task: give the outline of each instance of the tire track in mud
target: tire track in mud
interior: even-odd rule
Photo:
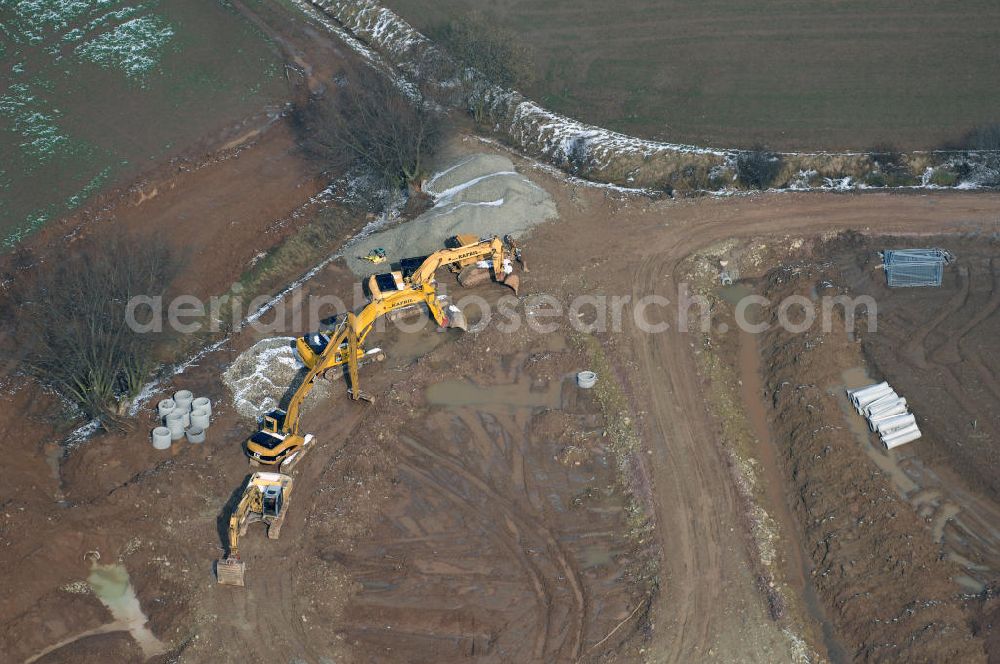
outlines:
[[[233,634],[222,638],[227,647],[245,648],[243,656],[232,661],[260,661],[271,659],[303,658],[309,663],[321,661],[318,652],[324,651],[325,645],[314,643],[305,629],[295,579],[302,565],[315,564],[314,555],[300,544],[308,539],[308,523],[322,494],[309,489],[318,485],[330,461],[363,421],[364,410],[360,407],[352,408],[348,399],[337,399],[340,405],[348,404],[347,408],[339,408],[338,435],[329,440],[316,440],[312,449],[293,472],[295,484],[279,540],[268,540],[264,526],[255,523],[240,541],[250,540],[248,547],[258,554],[247,564],[245,588],[216,586],[213,601],[216,615],[225,617],[225,629]],[[266,634],[268,639],[261,639],[260,634]]]
[[[529,578],[537,602],[545,614],[545,620],[541,622],[542,627],[536,634],[533,649],[533,656],[540,661],[545,655],[551,620],[551,598],[538,569],[527,557],[519,547],[510,543],[508,539],[493,535],[493,539],[505,550],[508,551]],[[401,466],[418,478],[428,487],[435,491],[460,510],[478,516],[484,516],[452,488],[437,480],[428,472],[421,470],[416,462],[403,453]],[[410,438],[401,435],[400,440],[415,450],[424,451],[423,447]],[[513,525],[505,513],[505,523]],[[517,533],[515,529],[513,533],[517,540]]]
[[[997,277],[994,278],[993,290],[989,304],[954,334],[950,334],[947,341],[929,352],[927,337],[949,319],[963,310],[970,302],[972,278],[971,270],[966,266],[961,266],[958,272],[961,285],[959,290],[937,316],[917,329],[903,347],[901,355],[921,370],[936,370],[950,393],[956,396],[957,405],[970,417],[977,419],[978,413],[966,387],[952,366],[963,359],[970,359],[981,375],[990,371],[981,362],[962,354],[960,348],[961,339],[993,313],[1000,304],[996,288]],[[982,425],[996,438],[996,429],[988,418]],[[954,344],[954,356],[947,352]],[[996,381],[986,381],[989,386]]]
[[[990,272],[994,274],[990,299],[974,316],[934,353],[935,357],[944,357],[949,359],[951,363],[966,361],[973,365],[983,382],[996,398],[1000,400],[1000,385],[993,373],[982,360],[978,352],[963,349],[962,343],[967,335],[995,314],[1000,307],[1000,275],[995,268],[996,260],[991,258],[989,262]]]
[[[716,513],[736,513],[736,502],[717,447],[700,442],[713,439],[704,417],[694,416],[706,407],[688,386],[699,382],[684,339],[671,321],[671,330],[661,336],[636,332],[633,336],[651,401],[653,429],[650,444],[654,464],[658,469],[654,494],[657,531],[664,554],[662,563],[667,581],[665,591],[672,614],[660,617],[670,625],[664,631],[664,661],[695,661],[707,653],[714,620],[714,608],[725,589],[725,576],[719,552],[723,545],[722,524]],[[660,255],[642,259],[638,264],[632,287],[634,300],[657,293],[667,297],[677,291],[673,273],[678,261]]]
[[[968,268],[963,267],[958,271],[961,282],[961,288],[952,298],[947,307],[943,309],[932,319],[922,325],[910,335],[908,340],[903,347],[903,355],[916,366],[922,369],[928,369],[930,365],[927,359],[927,336],[949,318],[954,315],[967,303],[970,292],[971,278]]]
[[[499,512],[507,529],[513,537],[513,544],[508,538],[496,537],[501,546],[513,554],[532,580],[533,589],[545,616],[544,627],[536,636],[534,655],[537,660],[576,660],[581,653],[586,612],[586,605],[579,574],[570,562],[565,551],[549,530],[491,486],[487,481],[450,456],[436,451],[412,431],[407,431],[398,438],[411,452],[401,451],[401,460],[408,469],[462,510],[473,512],[487,522],[495,521],[495,515],[470,503],[467,498],[420,468],[418,463],[413,460],[415,455],[432,459],[438,466],[446,468],[478,490],[488,501],[489,506]],[[553,593],[539,567],[524,554],[521,543],[526,540],[521,533],[527,533],[533,540],[544,542],[554,567],[560,570],[571,588],[574,605],[566,621],[570,623],[569,653],[563,653],[565,642],[553,645],[551,636],[553,616]]]
[[[647,458],[654,483],[654,507],[665,581],[657,609],[662,661],[683,662],[703,660],[713,647],[715,655],[747,660],[772,661],[789,658],[788,652],[750,653],[749,644],[736,640],[726,644],[719,637],[729,632],[740,635],[742,628],[731,616],[740,604],[760,598],[755,588],[738,585],[733,568],[735,554],[720,551],[744,545],[736,534],[743,528],[731,476],[726,469],[707,405],[700,398],[700,380],[689,340],[675,328],[676,317],[667,316],[672,327],[665,334],[647,334],[628,326],[645,389],[650,416],[643,436],[653,453]],[[697,226],[674,222],[655,236],[645,235],[643,243],[631,248],[639,258],[631,278],[632,298],[661,294],[673,304],[679,282],[675,271],[686,257],[723,240],[826,233],[879,226],[875,235],[906,234],[943,234],[977,227],[968,218],[993,214],[998,201],[972,198],[937,200],[943,209],[928,211],[918,198],[894,197],[891,209],[876,204],[866,209],[861,200],[839,199],[834,202],[803,198],[770,199],[771,206],[755,201],[717,213]]]

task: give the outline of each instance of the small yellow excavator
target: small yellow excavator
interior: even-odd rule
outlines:
[[[448,242],[451,246],[433,253],[426,257],[399,261],[401,270],[370,276],[367,285],[372,302],[387,297],[395,291],[420,288],[426,284],[434,283],[436,269],[447,265],[458,271],[459,284],[469,287],[484,280],[473,275],[491,274],[495,280],[511,288],[516,295],[519,289],[519,276],[513,273],[513,260],[524,265],[520,250],[508,234],[502,240],[496,236],[480,241],[469,235],[457,235]],[[480,267],[481,261],[486,267]]]
[[[228,534],[228,549],[225,557],[217,562],[216,569],[217,583],[223,585],[244,586],[245,564],[240,558],[238,550],[238,539],[244,535],[250,524],[261,520],[267,525],[267,538],[278,539],[288,506],[293,486],[292,478],[281,473],[255,472],[249,479],[239,502],[229,517]]]

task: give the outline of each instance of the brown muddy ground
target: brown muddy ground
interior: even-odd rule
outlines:
[[[992,422],[995,398],[985,383],[994,361],[978,349],[992,341],[992,262],[998,251],[991,235],[867,237],[847,234],[785,259],[762,280],[760,289],[773,303],[792,293],[818,301],[818,295],[871,294],[878,303],[878,331],[868,331],[861,321],[849,337],[840,318],[830,333],[792,334],[773,328],[760,339],[764,371],[764,396],[788,482],[788,499],[796,514],[813,567],[811,579],[826,602],[843,639],[858,658],[874,661],[965,661],[999,657],[992,625],[999,615],[995,591],[1000,575],[997,558],[999,505],[995,502],[990,481],[995,478],[994,451],[979,437],[972,440],[962,426],[971,409]],[[846,403],[842,390],[884,378],[906,397],[925,434],[921,440],[888,453]],[[888,290],[875,251],[892,246],[943,246],[960,256],[940,289]],[[929,342],[933,358],[941,346],[962,348],[947,366],[929,367],[921,350]],[[952,390],[941,389],[942,371],[951,372],[951,381],[976,397],[961,405],[952,401]],[[969,284],[979,282],[975,295]]]
[[[312,404],[302,423],[322,441],[296,472],[296,489],[280,541],[270,542],[255,528],[244,541],[248,586],[242,589],[216,587],[211,565],[222,553],[221,525],[249,470],[239,445],[253,426],[235,415],[218,376],[235,356],[262,336],[248,329],[164,387],[164,394],[183,387],[211,397],[218,407],[207,443],[154,454],[147,439],[155,417],[147,408],[131,433],[99,436],[61,457],[51,452],[54,403],[28,384],[7,378],[0,400],[1,448],[15,462],[2,511],[0,562],[15,578],[0,601],[0,650],[19,662],[64,640],[69,644],[38,661],[70,662],[104,653],[105,661],[124,659],[122,639],[107,634],[74,644],[73,636],[108,624],[108,613],[92,594],[78,592],[89,571],[88,551],[125,565],[153,633],[171,649],[164,661],[452,661],[473,655],[495,661],[800,661],[804,650],[824,650],[816,626],[796,642],[793,619],[773,613],[748,533],[745,502],[735,488],[725,446],[689,337],[675,326],[655,335],[636,328],[628,308],[622,330],[595,331],[611,367],[604,379],[621,385],[640,444],[630,486],[638,488],[651,531],[626,518],[622,481],[607,453],[605,416],[564,378],[585,365],[562,318],[554,333],[484,331],[460,337],[428,331],[406,340],[390,331],[370,339],[389,353],[389,361],[363,369],[365,388],[379,398],[373,407],[351,402],[337,388],[331,401]],[[560,219],[534,229],[525,246],[530,267],[522,295],[676,296],[682,260],[719,240],[875,226],[899,233],[988,228],[1000,212],[1000,197],[989,194],[898,196],[778,195],[722,200],[656,201],[578,185],[522,159],[516,165],[556,199]],[[194,285],[207,291],[236,271],[242,256],[252,256],[273,216],[257,212],[273,176],[264,157],[238,179],[203,168],[182,177],[218,208],[198,225],[204,256],[220,256]],[[355,280],[336,262],[305,284],[303,293],[350,296]],[[284,183],[303,193],[286,199],[288,210],[308,199],[307,172]],[[138,224],[148,203],[187,205],[180,191],[171,199],[161,192],[131,213]],[[236,234],[231,210],[241,208],[259,222]],[[525,321],[538,313],[538,303],[525,297],[513,309]],[[452,149],[470,152],[494,149],[464,137]],[[867,633],[847,623],[842,641],[853,644]],[[674,311],[654,307],[650,317],[676,323]],[[113,202],[124,216],[134,203],[126,196]],[[248,202],[228,198],[231,186],[247,193]],[[488,299],[500,296],[494,285],[475,291]]]
[[[212,397],[220,406],[207,443],[153,455],[147,437],[153,415],[144,412],[131,435],[97,437],[62,459],[57,480],[45,456],[44,405],[26,388],[8,384],[0,411],[20,465],[4,510],[2,561],[19,576],[0,606],[2,648],[18,661],[108,620],[96,598],[67,591],[88,574],[87,551],[125,563],[153,632],[173,649],[173,660],[196,662],[289,657],[359,661],[405,659],[402,643],[425,659],[453,660],[475,652],[493,660],[574,661],[579,657],[663,661],[795,661],[798,652],[786,632],[789,618],[773,618],[759,585],[745,518],[687,335],[673,328],[662,334],[643,334],[627,317],[622,332],[597,333],[627,396],[641,440],[653,538],[634,548],[613,469],[607,468],[600,415],[562,377],[582,367],[582,358],[551,335],[488,331],[426,344],[374,336],[370,342],[388,349],[390,361],[363,369],[366,389],[380,397],[373,407],[352,403],[338,391],[327,407],[311,407],[302,424],[323,441],[298,469],[296,492],[281,540],[271,543],[256,529],[244,540],[249,585],[243,590],[215,586],[211,563],[221,555],[220,524],[248,471],[239,445],[251,427],[233,414],[218,376],[232,358],[260,336],[248,331],[164,388],[189,388]],[[990,224],[1000,207],[996,196],[771,196],[729,200],[651,201],[580,187],[519,161],[520,167],[556,198],[561,218],[534,230],[527,247],[530,269],[523,294],[676,295],[677,266],[700,248],[727,238],[879,225],[899,231]],[[354,280],[336,262],[305,285],[306,292],[350,294]],[[651,581],[639,575],[651,553],[659,551],[658,589],[647,614],[643,601]],[[473,398],[447,381],[467,380],[503,398]],[[48,656],[49,661],[72,661],[79,649],[69,646]],[[39,416],[25,422],[17,414],[29,404]],[[523,316],[536,306],[523,299],[515,309]],[[822,652],[822,641],[807,635],[808,646]],[[483,286],[481,295],[497,297],[496,286]],[[484,149],[471,138],[464,149]]]

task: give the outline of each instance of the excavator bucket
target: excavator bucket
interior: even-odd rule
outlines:
[[[464,314],[457,306],[449,305],[447,308],[447,327],[460,329],[463,331],[467,331],[468,327],[467,320]]]
[[[244,586],[245,563],[238,559],[234,558],[228,558],[217,561],[216,567],[217,583],[220,585]]]
[[[518,275],[514,274],[510,274],[504,279],[503,283],[514,291],[515,297],[518,293],[519,289],[519,279]]]

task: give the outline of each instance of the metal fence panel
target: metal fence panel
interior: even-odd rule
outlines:
[[[882,253],[889,287],[937,287],[941,285],[943,276],[943,266],[952,260],[951,254],[940,249],[906,249],[904,250],[887,250]]]

